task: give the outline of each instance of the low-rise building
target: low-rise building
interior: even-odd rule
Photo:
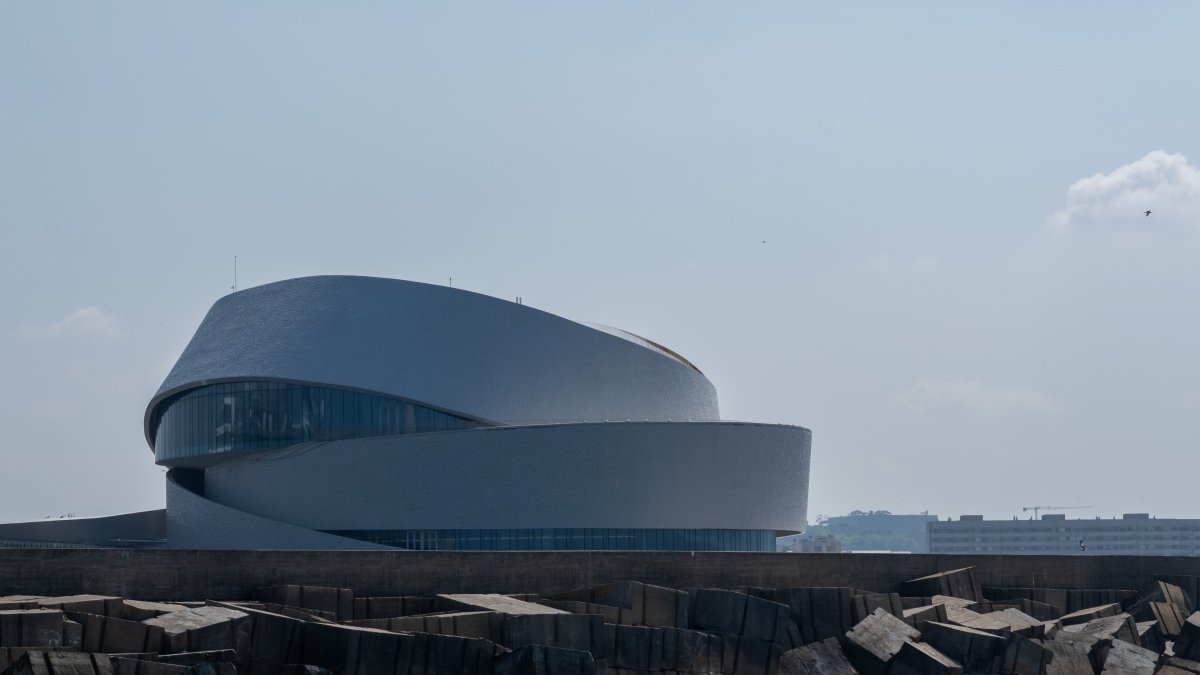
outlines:
[[[1040,519],[985,520],[979,515],[963,515],[956,521],[931,521],[926,525],[930,553],[957,553],[1114,555],[1119,554],[1150,555],[1200,555],[1200,519],[1154,518],[1144,513],[1130,513],[1119,518],[1067,519],[1064,514],[1043,514]]]

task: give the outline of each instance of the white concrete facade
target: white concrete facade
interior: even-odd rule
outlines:
[[[440,286],[366,277],[312,277],[285,281],[231,294],[216,303],[149,405],[145,416],[146,434],[159,463],[171,468],[166,519],[169,546],[198,548],[370,548],[426,534],[453,547],[472,546],[512,547],[531,540],[551,549],[564,538],[623,547],[718,547],[711,550],[774,550],[774,534],[800,531],[805,524],[811,433],[798,426],[720,422],[715,389],[698,369],[666,347],[620,331],[599,330],[519,304]],[[204,391],[215,412],[180,405],[186,397]],[[414,411],[438,417],[448,430],[414,426]],[[400,418],[386,435],[376,431],[392,409]],[[182,438],[189,443],[186,455],[167,447]],[[174,425],[172,435],[156,433],[165,420]]]

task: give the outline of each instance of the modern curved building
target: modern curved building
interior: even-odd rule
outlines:
[[[617,329],[581,324],[530,307],[449,287],[380,278],[324,276],[278,282],[226,295],[213,306],[144,413],[145,435],[158,464],[167,467],[166,545],[175,548],[525,550],[582,549],[775,551],[775,536],[800,531],[805,525],[811,432],[798,426],[720,421],[715,388],[696,366],[666,347]]]

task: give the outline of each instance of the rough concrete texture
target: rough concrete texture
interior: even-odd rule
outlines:
[[[1102,673],[1110,675],[1152,675],[1155,671],[1159,654],[1124,641],[1117,640],[1112,643],[1107,652]]]
[[[626,581],[578,589],[553,596],[551,601],[572,601],[583,602],[600,607],[601,611],[572,611],[576,613],[595,613],[606,614],[609,607],[619,609],[618,613],[612,623],[682,628],[689,627],[689,594],[675,589],[632,581]],[[558,606],[553,602],[545,602],[550,606]]]
[[[877,609],[845,635],[845,644],[848,656],[857,669],[869,675],[886,672],[890,661],[900,650],[904,643],[920,638],[922,633],[882,609]]]
[[[1091,658],[1091,645],[1083,642],[1066,640],[1050,640],[1039,642],[1043,647],[1052,654],[1052,658],[1045,670],[1045,675],[1094,675],[1094,671]]]
[[[810,587],[854,587],[880,592],[895,592],[903,581],[953,567],[972,566],[993,600],[1007,599],[989,591],[1027,590],[1031,599],[1050,604],[1044,592],[1061,597],[1061,613],[1136,596],[1136,591],[1105,590],[1111,598],[1062,607],[1085,590],[1143,588],[1159,578],[1200,580],[1200,559],[1157,556],[1052,556],[718,553],[698,552],[502,552],[126,550],[89,549],[0,549],[0,594],[68,595],[87,591],[148,600],[176,601],[182,598],[247,599],[255,589],[282,584],[353,588],[359,596],[432,595],[439,593],[537,593],[547,597],[577,588],[632,579],[677,589],[692,587],[753,587],[779,589]]]
[[[1140,647],[1137,625],[1128,614],[1122,613],[1117,615],[1093,619],[1085,623],[1064,626],[1061,631],[1071,639],[1093,640],[1091,639],[1120,640]]]
[[[0,647],[57,647],[63,644],[63,612],[58,610],[40,609],[24,609],[0,611]]]
[[[892,660],[888,671],[889,675],[960,675],[964,672],[962,666],[927,643],[913,642],[908,642],[903,644],[900,650]]]
[[[41,596],[11,595],[1,599],[0,626],[0,675],[10,672],[229,675],[291,675],[392,673],[603,672],[615,675],[718,673],[725,675],[788,673],[994,673],[1010,675],[1079,675],[1106,672],[1191,672],[1200,640],[1200,613],[1182,619],[1174,645],[1164,635],[1187,591],[1177,584],[1146,584],[1140,596],[1098,588],[1074,595],[1062,589],[1040,589],[1037,595],[1067,604],[1120,597],[1120,601],[1074,609],[1073,624],[1061,626],[1057,612],[1046,622],[1023,611],[1058,606],[1030,598],[963,598],[942,594],[899,596],[895,586],[861,590],[846,586],[768,588],[760,586],[678,589],[624,580],[574,588],[549,601],[536,593],[447,593],[423,596],[404,595],[402,588],[371,588],[370,595],[358,599],[350,585],[271,584],[222,601],[179,600],[169,603],[102,595]],[[838,628],[870,606],[872,613],[837,635],[815,636]],[[1121,606],[1158,617],[1137,623]],[[949,585],[953,575],[929,575]],[[12,644],[40,639],[44,645]],[[986,631],[954,620],[988,626]]]
[[[492,611],[512,615],[568,614],[561,610],[499,594],[442,594],[437,597],[465,610],[476,611]]]
[[[978,602],[984,599],[980,583],[973,568],[967,567],[924,576],[906,581],[901,584],[900,594],[908,596],[922,596],[945,595],[972,600]]]
[[[904,620],[919,629],[921,623],[925,621],[935,621],[944,623],[948,621],[946,607],[944,604],[931,605],[921,606],[903,610],[902,617]]]
[[[829,638],[784,652],[779,659],[779,675],[857,675],[857,671],[846,657],[838,640],[834,638]]]
[[[1174,655],[1192,660],[1200,661],[1200,612],[1194,612],[1185,620],[1180,629],[1179,635],[1174,642]]]
[[[934,646],[938,651],[955,660],[968,672],[993,672],[1002,657],[1006,639],[993,634],[962,626],[932,622],[926,622],[922,628],[920,636],[922,640]]]

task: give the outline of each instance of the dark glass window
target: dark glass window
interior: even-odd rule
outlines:
[[[420,432],[466,429],[482,426],[481,422],[439,411],[399,399],[333,388],[280,382],[243,381],[204,386],[184,392],[160,404],[152,424],[155,453],[158,460],[236,450],[282,447],[307,442]],[[416,425],[406,430],[405,417],[408,405],[414,406]]]
[[[772,552],[776,550],[775,533],[771,530],[660,529],[603,529],[578,528],[572,529],[432,530],[327,530],[328,533],[369,542],[417,550],[459,550],[468,551],[491,550],[670,550]]]

